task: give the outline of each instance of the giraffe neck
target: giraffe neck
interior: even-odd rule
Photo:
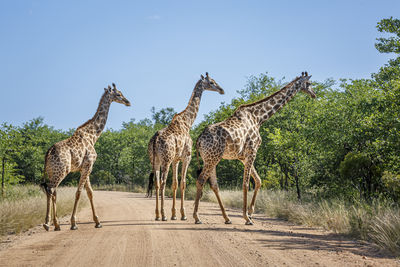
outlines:
[[[294,81],[293,81],[277,92],[272,95],[253,104],[250,104],[246,107],[245,105],[245,110],[249,110],[254,118],[256,123],[259,125],[263,124],[267,120],[271,117],[278,111],[287,103],[297,94],[298,90]]]
[[[183,123],[182,127],[187,128],[188,132],[189,131],[195,120],[198,112],[201,99],[203,91],[203,86],[202,88],[201,80],[199,80],[195,86],[192,93],[191,97],[187,106],[179,115],[180,119],[179,121]]]
[[[112,101],[110,100],[109,95],[105,92],[101,98],[96,112],[94,116],[88,121],[84,124],[77,129],[79,129],[87,134],[88,138],[91,139],[93,145],[97,140],[100,136],[105,127],[109,111],[110,106]]]

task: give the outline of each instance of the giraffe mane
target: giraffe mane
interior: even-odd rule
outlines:
[[[87,121],[78,127],[77,127],[76,131],[77,130],[84,127],[89,124],[93,122],[94,118],[93,116],[92,118]],[[100,108],[100,104],[103,99],[105,96],[107,92],[104,92],[101,98],[100,99],[98,106],[98,107],[95,114],[97,114],[97,112],[98,112]]]
[[[259,104],[270,99],[275,96],[283,90],[283,89],[290,88],[294,83],[298,81],[301,77],[296,77],[294,80],[289,83],[279,90],[267,97],[259,100],[252,103],[247,104],[243,104],[238,107],[237,110],[241,109],[239,108],[250,107]]]
[[[178,115],[180,115],[186,111],[188,107],[187,107],[182,111],[180,112],[175,114],[172,119],[172,120]],[[196,88],[202,80],[200,79],[196,84],[194,88]]]

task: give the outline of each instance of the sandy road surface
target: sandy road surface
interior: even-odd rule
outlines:
[[[203,225],[195,225],[192,217],[193,201],[186,202],[188,221],[154,221],[154,212],[155,200],[144,198],[142,194],[119,192],[105,192],[97,191],[94,196],[103,228],[95,229],[91,219],[90,205],[82,209],[78,216],[78,231],[70,231],[67,219],[61,226],[62,232],[46,232],[39,227],[0,250],[0,266],[157,266],[306,266],[391,266],[400,265],[399,261],[379,253],[376,248],[317,230],[296,226],[260,215],[255,215],[255,225],[246,227],[239,211],[228,210],[233,225],[225,225],[218,206],[216,204],[200,202],[200,214],[203,221]],[[167,199],[167,213],[170,217],[171,200]]]

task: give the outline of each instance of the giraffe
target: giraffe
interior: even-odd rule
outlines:
[[[109,87],[105,88],[96,112],[92,119],[77,128],[72,136],[53,145],[47,152],[45,156],[44,173],[44,179],[47,172],[50,181],[40,184],[47,196],[47,208],[45,222],[42,226],[48,231],[50,227],[49,223],[50,219],[50,206],[52,201],[52,214],[55,231],[60,231],[60,226],[57,219],[56,210],[56,203],[57,195],[56,190],[58,186],[68,173],[79,171],[81,175],[75,198],[75,201],[71,218],[71,230],[77,230],[76,219],[76,212],[78,203],[82,189],[85,187],[91,206],[96,229],[102,227],[96,213],[93,201],[93,192],[89,178],[94,163],[95,163],[97,156],[94,146],[101,134],[105,126],[110,106],[113,101],[130,107],[130,103],[116,87],[113,82],[113,88]]]
[[[188,166],[191,160],[192,142],[189,132],[191,127],[195,120],[199,107],[203,91],[215,91],[224,94],[224,90],[206,73],[206,78],[202,74],[200,79],[196,84],[193,90],[191,97],[187,106],[183,111],[175,115],[170,123],[167,127],[156,132],[149,142],[148,148],[148,152],[152,168],[152,172],[149,179],[150,183],[155,175],[156,211],[155,209],[156,220],[160,220],[159,200],[160,190],[161,188],[161,214],[163,222],[167,220],[164,210],[164,197],[166,181],[170,165],[172,164],[173,176],[172,186],[173,194],[173,200],[171,220],[176,220],[176,193],[178,185],[178,170],[179,162],[182,162],[180,189],[181,189],[181,220],[186,220],[184,204],[184,193],[186,186],[186,174]]]
[[[253,164],[255,160],[257,152],[262,140],[259,131],[260,126],[287,103],[297,92],[302,91],[308,94],[313,98],[317,97],[311,87],[310,76],[304,71],[301,76],[296,78],[281,89],[270,96],[250,104],[241,105],[235,111],[232,116],[221,122],[208,126],[200,135],[196,143],[197,157],[199,152],[203,160],[204,164],[196,183],[197,191],[193,216],[196,224],[201,224],[198,214],[198,208],[204,184],[207,180],[215,194],[222,212],[226,224],[231,224],[231,221],[227,215],[220,196],[217,182],[216,167],[221,159],[227,159],[231,160],[236,159],[242,162],[244,166],[243,185],[243,216],[246,221],[245,225],[252,225],[253,222],[251,218],[254,208],[257,193],[261,185],[261,180]],[[250,175],[254,180],[256,185],[249,209],[247,211],[247,194]]]

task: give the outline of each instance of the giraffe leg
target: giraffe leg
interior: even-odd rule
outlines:
[[[158,171],[155,171],[155,185],[156,203],[156,208],[155,212],[156,216],[155,220],[159,221],[160,219],[159,204],[160,186],[160,171],[156,170]]]
[[[78,228],[76,224],[76,216],[77,208],[80,197],[82,191],[84,186],[89,178],[89,175],[91,171],[92,165],[93,164],[89,163],[90,166],[87,166],[86,169],[82,170],[81,172],[81,176],[76,194],[74,206],[71,218],[71,230],[77,230]]]
[[[47,200],[47,207],[46,211],[45,224],[44,222],[43,226],[46,231],[49,231],[50,225],[49,226],[50,218],[50,213],[51,199],[51,195],[46,192]]]
[[[199,218],[198,213],[199,202],[202,195],[203,185],[204,187],[204,181],[199,182],[197,179],[196,183],[197,191],[195,202],[195,205],[193,215],[194,220],[195,218],[195,224],[202,224],[202,222]]]
[[[250,171],[253,164],[253,161],[250,161],[248,160],[245,165],[244,171],[243,182],[243,217],[246,221],[245,225],[253,225],[253,223],[249,217],[248,215],[247,206],[247,199],[248,187],[250,176]]]
[[[172,213],[171,220],[176,220],[176,195],[178,183],[178,170],[179,162],[174,162],[172,166],[173,174],[172,188],[173,194],[173,198]]]
[[[161,177],[161,220],[163,221],[167,221],[167,218],[165,214],[164,203],[165,205],[165,192],[166,180],[165,173],[162,173]]]
[[[210,185],[215,194],[222,212],[222,214],[225,220],[225,224],[230,224],[232,223],[228,216],[227,215],[223,204],[219,193],[219,188],[217,182],[216,171],[214,167],[214,170],[211,176],[209,181],[210,183]]]
[[[197,179],[196,183],[197,191],[194,207],[193,217],[195,220],[195,224],[202,224],[202,222],[199,218],[198,214],[199,202],[202,195],[203,187],[205,183],[210,176],[209,171],[207,168],[203,168],[202,172],[201,173]]]
[[[260,190],[261,184],[261,180],[254,166],[255,165],[252,165],[251,170],[251,176],[254,180],[255,184],[255,188],[250,206],[249,205],[249,210],[248,215],[250,219],[252,219],[252,215],[254,211],[254,208],[257,195],[259,188]]]
[[[85,184],[85,188],[89,199],[90,201],[91,207],[92,209],[93,219],[95,223],[95,228],[100,228],[102,227],[101,223],[100,223],[97,215],[95,209],[93,199],[93,190],[91,186],[91,184],[89,178],[88,178]]]
[[[56,208],[56,200],[57,198],[56,189],[55,189],[52,195],[52,204],[53,222],[55,229],[53,230],[57,231],[61,231],[60,226],[58,222]]]
[[[166,182],[168,174],[169,168],[169,164],[165,166],[162,166],[161,171],[161,217],[162,221],[167,221],[167,218],[165,214],[165,194],[165,190]]]
[[[75,201],[73,210],[71,218],[71,230],[76,230],[78,229],[76,223],[76,214],[78,202],[80,198],[80,195],[84,185],[84,183],[80,181],[78,187],[75,198]]]
[[[191,157],[189,156],[183,161],[181,175],[180,187],[181,193],[181,210],[180,208],[181,214],[181,220],[187,220],[187,218],[185,214],[185,210],[184,203],[185,198],[186,180],[187,170],[190,163]]]

